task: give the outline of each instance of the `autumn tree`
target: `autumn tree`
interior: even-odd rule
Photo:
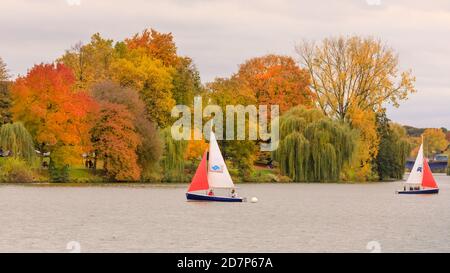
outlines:
[[[97,84],[93,87],[92,94],[96,100],[125,106],[127,110],[132,114],[133,120],[133,125],[136,132],[141,140],[136,151],[138,158],[137,162],[142,171],[141,178],[143,180],[147,180],[156,176],[156,173],[158,169],[158,163],[162,153],[162,144],[158,133],[155,124],[147,119],[145,114],[146,110],[145,105],[139,96],[138,92],[130,88],[125,88],[111,81],[106,81]],[[110,149],[115,149],[115,146],[111,146]]]
[[[61,164],[66,164],[78,161],[82,153],[86,151],[85,146],[89,144],[85,140],[89,138],[90,125],[88,121],[89,113],[97,105],[85,91],[75,89],[75,78],[71,70],[67,67],[61,64],[41,64],[33,67],[26,76],[18,78],[14,83],[11,90],[11,94],[13,102],[12,111],[14,119],[22,122],[32,136],[41,151],[51,151],[52,159],[62,160]]]
[[[173,39],[172,33],[161,33],[153,29],[146,29],[141,33],[137,33],[131,38],[125,39],[125,43],[129,49],[144,49],[147,56],[160,60],[165,66],[175,67],[179,61],[177,54],[177,48]]]
[[[149,119],[157,123],[159,127],[164,127],[168,125],[170,121],[170,114],[171,110],[175,104],[172,93],[173,87],[173,68],[168,68],[159,60],[147,55],[146,50],[141,48],[135,49],[124,49],[120,56],[112,63],[112,79],[123,86],[132,88],[138,91],[146,106],[146,112]]]
[[[158,60],[166,67],[171,68],[171,74],[173,81],[173,85],[172,96],[177,104],[190,105],[193,103],[193,97],[201,92],[201,88],[200,75],[191,58],[179,56],[177,53],[177,48],[172,33],[161,33],[153,29],[146,29],[141,33],[137,33],[131,38],[125,40],[126,47],[131,50],[138,49],[143,50],[145,54],[153,59]]]
[[[376,112],[382,108],[384,104],[388,102],[397,107],[400,101],[406,99],[409,93],[415,92],[414,84],[415,80],[410,71],[399,72],[398,63],[398,57],[395,52],[380,41],[372,38],[363,38],[355,36],[347,38],[343,37],[324,39],[320,44],[305,42],[295,48],[300,56],[300,63],[308,69],[311,79],[310,87],[317,100],[317,104],[326,115],[343,119],[348,118],[349,109],[358,108],[362,110],[372,110]]]
[[[262,57],[252,58],[241,65],[236,76],[241,80],[245,82],[252,91],[257,100],[258,104],[269,105],[279,105],[282,113],[294,106],[301,105],[312,105],[312,95],[309,89],[309,75],[307,71],[299,67],[291,57],[276,55],[267,55]]]
[[[358,133],[354,140],[356,145],[354,155],[349,163],[343,169],[343,180],[354,181],[365,181],[376,180],[378,176],[374,173],[373,160],[377,157],[380,140],[380,136],[377,130],[377,114],[371,110],[363,110],[359,108],[349,109],[348,115],[348,122],[351,127],[358,132]]]
[[[110,39],[105,39],[98,33],[94,34],[88,44],[79,43],[65,53],[58,61],[73,69],[75,73],[78,88],[89,89],[97,83],[107,80],[112,80],[125,87],[130,87],[138,91],[147,108],[147,117],[161,127],[167,126],[170,121],[170,111],[175,104],[181,104],[188,105],[192,104],[193,97],[202,91],[199,73],[192,60],[188,57],[178,56],[176,46],[171,33],[161,33],[153,29],[146,29],[141,33],[137,33],[132,37],[115,43]]]
[[[135,129],[134,124],[134,118],[132,114],[125,105],[107,102],[101,102],[97,121],[91,131],[93,146],[95,151],[104,163],[103,167],[107,175],[112,179],[120,181],[140,180],[141,170],[138,164],[138,157],[136,151],[141,142],[141,139]]]
[[[185,159],[190,160],[197,160],[197,161],[202,157],[203,153],[207,150],[209,146],[204,139],[200,139],[202,140],[192,140],[188,141],[188,145],[187,146],[185,155]]]
[[[446,136],[442,129],[430,128],[429,128],[424,131],[423,135],[424,143],[424,148],[428,156],[432,153],[439,153],[447,149],[447,148],[449,144],[447,140],[446,141]]]
[[[78,87],[84,89],[89,88],[94,84],[110,78],[110,66],[114,58],[114,53],[113,40],[101,38],[103,37],[98,33],[92,35],[90,43],[84,45],[80,42],[75,45],[71,49],[66,51],[64,55],[57,60],[60,62],[71,68],[74,72],[77,84]]]

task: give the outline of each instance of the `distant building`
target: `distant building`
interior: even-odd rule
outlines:
[[[448,155],[446,154],[436,154],[434,157],[434,161],[446,161],[447,163],[448,159]]]

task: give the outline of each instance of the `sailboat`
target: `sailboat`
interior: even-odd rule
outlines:
[[[214,132],[211,131],[210,137],[209,152],[205,150],[201,161],[194,176],[186,194],[187,200],[196,201],[207,201],[230,202],[245,202],[246,198],[237,197],[235,193],[235,187],[219,148]],[[233,194],[229,196],[218,196],[214,195],[214,189],[229,189]]]
[[[439,190],[438,186],[434,178],[427,160],[424,156],[423,151],[423,143],[422,141],[416,160],[409,176],[407,180],[404,185],[404,189],[396,192],[399,194],[438,194]]]

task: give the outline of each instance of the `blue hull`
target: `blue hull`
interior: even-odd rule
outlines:
[[[417,190],[401,191],[397,191],[398,194],[435,194],[439,193],[439,189],[438,188],[436,189],[427,189]]]
[[[187,200],[196,201],[205,201],[224,202],[244,202],[245,200],[245,198],[235,197],[237,198],[226,197],[212,196],[202,195],[200,194],[186,193],[186,196]]]

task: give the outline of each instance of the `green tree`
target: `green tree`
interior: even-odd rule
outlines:
[[[406,138],[406,131],[402,126],[391,123],[389,119],[386,116],[385,112],[377,113],[377,130],[380,137],[380,141],[377,156],[374,161],[373,167],[377,173],[380,180],[385,180],[390,178],[395,179],[402,179],[405,171],[405,165],[406,159],[410,152],[411,148]]]
[[[9,78],[8,70],[6,65],[1,57],[0,58],[0,82],[3,82],[8,80]]]
[[[315,182],[338,181],[340,177],[341,170],[345,164],[348,164],[355,150],[354,132],[344,123],[325,117],[319,110],[300,107],[295,107],[282,116],[280,120],[280,141],[278,149],[274,153],[274,159],[279,162],[281,173],[298,182]]]
[[[200,75],[197,69],[190,58],[186,57],[180,57],[175,67],[175,71],[173,75],[173,97],[175,100],[177,105],[192,105],[193,103],[194,96],[199,95],[202,91],[202,87],[200,79]]]
[[[11,100],[9,88],[10,88],[10,83],[8,82],[4,82],[0,81],[0,126],[4,124],[12,122],[11,104]]]
[[[184,173],[185,163],[184,157],[187,147],[187,141],[181,140],[173,140],[171,133],[171,129],[172,128],[168,127],[161,132],[164,143],[164,151],[162,159],[163,177],[163,181],[170,182],[179,182],[186,181],[186,177]]]
[[[218,105],[222,108],[223,113],[226,113],[226,105],[250,105],[256,103],[256,98],[253,91],[246,82],[241,80],[239,77],[234,76],[228,79],[218,78],[213,82],[207,85],[207,90],[208,98],[211,99],[211,103]],[[257,142],[250,140],[237,140],[237,123],[235,120],[234,124],[235,128],[234,129],[235,134],[233,140],[226,140],[218,141],[225,159],[231,159],[232,164],[237,169],[241,179],[246,180],[250,175],[253,168],[253,164],[257,154]],[[246,120],[246,127],[248,130],[249,120]],[[226,131],[227,129],[227,123],[224,124]]]
[[[8,123],[12,121],[12,115],[10,111],[11,104],[11,100],[9,92],[9,81],[8,83],[9,76],[7,67],[2,58],[0,56],[0,126],[3,124]]]
[[[0,148],[4,151],[10,151],[14,157],[20,158],[27,161],[29,163],[31,163],[35,157],[35,153],[33,141],[32,137],[23,124],[19,122],[5,124],[0,127]]]

